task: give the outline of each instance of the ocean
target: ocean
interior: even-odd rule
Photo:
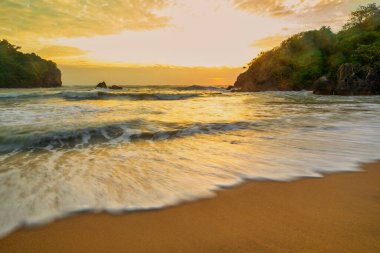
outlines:
[[[213,197],[218,189],[237,185],[246,180],[264,180],[289,181],[307,177],[320,177],[328,173],[359,170],[360,164],[380,159],[380,96],[357,97],[317,96],[308,91],[288,92],[234,93],[218,87],[133,86],[120,90],[101,90],[88,87],[68,87],[52,89],[0,89],[0,237],[21,226],[33,226],[47,223],[55,219],[85,211],[118,213],[135,210],[155,209],[203,198]]]

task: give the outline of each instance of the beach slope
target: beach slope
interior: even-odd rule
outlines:
[[[268,252],[380,252],[380,163],[364,166],[364,172],[335,174],[320,178],[303,179],[288,183],[274,182],[248,182],[236,188],[219,191],[216,198],[189,203],[161,210],[138,212],[115,216],[104,214],[84,214],[61,220],[49,225],[33,229],[22,229],[13,233],[0,241],[0,252],[97,252],[166,253],[195,252],[199,253]]]

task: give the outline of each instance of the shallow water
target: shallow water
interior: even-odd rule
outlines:
[[[302,177],[320,177],[322,173],[356,170],[359,164],[380,158],[380,97],[346,97],[316,96],[308,92],[231,93],[222,89],[212,88],[206,89],[171,87],[130,87],[121,91],[93,90],[89,88],[68,87],[58,89],[0,90],[0,237],[5,235],[20,225],[37,225],[80,210],[103,210],[114,212],[129,210],[159,208],[184,201],[213,196],[215,190],[237,184],[246,179],[287,181]]]

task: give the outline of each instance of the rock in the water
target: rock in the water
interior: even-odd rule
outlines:
[[[380,94],[380,69],[376,69],[372,67],[368,66],[363,66],[355,64],[344,64],[340,66],[337,75],[336,95],[376,95]]]
[[[319,95],[335,95],[335,83],[326,76],[323,76],[314,82],[314,89],[313,93]]]
[[[110,89],[115,89],[116,90],[123,89],[123,88],[117,85],[113,85],[108,88]]]
[[[108,88],[105,82],[104,81],[102,82],[97,84],[96,88],[100,88],[107,89]]]

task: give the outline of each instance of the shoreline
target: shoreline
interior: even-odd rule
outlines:
[[[360,166],[364,172],[349,172],[328,174],[321,178],[305,178],[289,182],[257,181],[248,181],[236,187],[218,190],[214,198],[200,200],[162,209],[131,212],[118,215],[85,213],[58,220],[50,224],[35,228],[21,228],[0,240],[0,252],[134,252],[158,252],[285,252],[380,252],[380,162]]]

